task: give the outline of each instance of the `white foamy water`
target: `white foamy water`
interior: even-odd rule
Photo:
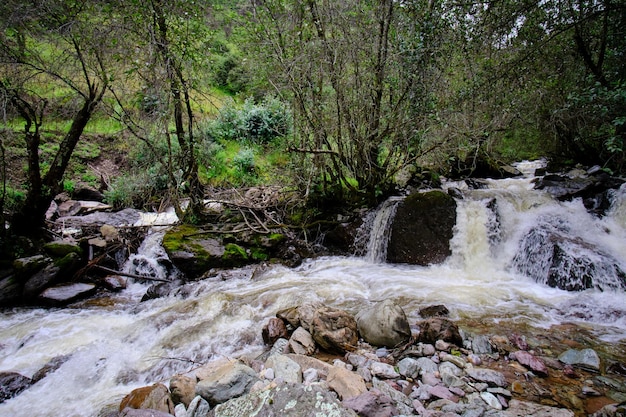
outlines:
[[[254,273],[244,270],[228,279],[216,278],[189,284],[178,295],[139,303],[147,285],[133,283],[106,306],[87,306],[75,309],[17,309],[0,313],[0,371],[14,371],[30,377],[51,359],[60,355],[69,355],[69,359],[57,370],[16,397],[0,405],[0,416],[96,416],[104,409],[115,409],[122,397],[137,387],[168,381],[173,374],[188,372],[200,364],[222,357],[262,353],[261,327],[279,310],[309,302],[318,301],[356,313],[364,307],[381,300],[394,299],[403,307],[411,321],[417,321],[419,308],[435,304],[446,304],[453,319],[476,319],[495,328],[503,320],[523,323],[540,330],[565,322],[580,322],[608,343],[626,340],[626,292],[589,290],[581,292],[568,292],[546,286],[515,272],[511,265],[523,235],[542,219],[556,218],[567,224],[569,234],[597,246],[615,258],[626,270],[626,234],[620,205],[602,220],[587,214],[581,202],[559,203],[540,191],[534,191],[529,178],[515,180],[489,181],[489,189],[465,192],[466,198],[458,203],[456,231],[451,246],[453,254],[445,264],[427,267],[394,265],[371,261],[369,257],[329,257],[308,261],[294,269],[277,266]],[[158,251],[158,234],[144,246]]]

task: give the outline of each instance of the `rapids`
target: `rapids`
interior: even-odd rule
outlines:
[[[451,246],[453,254],[445,264],[426,267],[386,264],[380,261],[385,245],[371,241],[369,253],[358,257],[329,257],[310,260],[293,269],[277,266],[242,269],[223,276],[185,285],[177,295],[139,303],[148,285],[131,283],[124,292],[102,300],[97,299],[60,309],[18,308],[0,312],[0,371],[14,371],[30,377],[55,356],[68,355],[69,359],[57,370],[14,398],[0,405],[0,416],[96,416],[103,410],[115,409],[122,397],[137,387],[168,381],[173,374],[187,372],[199,365],[217,358],[260,354],[264,349],[261,334],[261,326],[279,310],[307,302],[318,301],[356,313],[362,307],[387,298],[395,299],[404,309],[412,322],[419,320],[418,309],[429,305],[444,304],[458,323],[478,323],[493,335],[505,328],[524,327],[538,333],[548,333],[552,327],[571,322],[590,333],[599,344],[626,344],[626,293],[621,291],[598,291],[568,292],[548,287],[513,271],[511,263],[523,235],[541,218],[556,216],[571,223],[571,233],[598,246],[621,262],[621,267],[626,271],[626,190],[621,190],[610,213],[602,219],[589,215],[579,201],[560,203],[541,191],[534,190],[530,174],[523,178],[488,182],[489,187],[481,190],[465,190],[465,199],[458,201],[457,224]],[[137,257],[163,256],[159,249],[160,234],[155,232]],[[499,217],[497,222],[487,204],[496,197]],[[380,229],[371,232],[377,242],[386,238]],[[386,218],[375,221],[385,229]],[[464,184],[446,184],[450,187],[463,188]]]

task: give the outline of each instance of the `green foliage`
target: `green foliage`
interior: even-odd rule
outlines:
[[[250,141],[254,143],[268,143],[277,138],[283,137],[291,133],[292,125],[291,113],[285,104],[274,98],[270,97],[265,99],[261,104],[255,104],[252,99],[247,99],[242,107],[230,106],[224,107],[215,121],[209,124],[206,134],[210,139],[227,140]]]

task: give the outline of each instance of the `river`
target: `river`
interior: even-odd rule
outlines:
[[[258,354],[264,350],[261,334],[262,325],[279,310],[307,302],[317,301],[355,313],[371,303],[389,298],[396,300],[405,310],[411,322],[419,320],[418,309],[435,304],[447,305],[452,320],[493,334],[517,326],[539,333],[548,333],[556,326],[572,323],[590,334],[598,343],[626,347],[626,292],[613,290],[569,292],[553,288],[515,272],[511,264],[524,234],[541,219],[552,216],[569,221],[572,235],[592,243],[621,262],[622,269],[626,270],[626,204],[619,194],[608,216],[598,218],[588,214],[580,201],[559,203],[543,192],[534,190],[530,175],[519,179],[488,181],[490,188],[465,192],[466,198],[458,202],[457,225],[451,245],[453,253],[445,264],[426,267],[387,264],[380,261],[380,256],[328,257],[307,261],[297,268],[274,266],[263,269],[245,269],[223,276],[189,284],[178,295],[140,303],[146,285],[133,283],[123,292],[110,298],[85,302],[61,309],[19,308],[0,312],[0,371],[14,371],[30,377],[55,356],[68,355],[69,359],[56,371],[12,399],[0,405],[0,416],[96,416],[103,410],[116,407],[122,397],[137,387],[168,381],[171,375],[188,371],[215,358]],[[499,230],[497,240],[493,235],[493,220],[486,204],[493,196],[498,200]],[[146,251],[158,249],[159,232],[155,232]],[[448,184],[458,188],[463,184]]]

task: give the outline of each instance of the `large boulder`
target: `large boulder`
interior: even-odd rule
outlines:
[[[286,416],[310,417],[323,416],[348,417],[357,417],[356,413],[343,407],[334,394],[318,386],[305,386],[301,384],[285,384],[266,390],[260,391],[236,398],[217,406],[209,412],[208,417],[263,417]]]
[[[411,330],[405,313],[402,308],[391,300],[387,299],[370,307],[360,311],[356,316],[357,323],[359,332],[362,338],[371,345],[393,347],[407,341],[411,335]]]
[[[432,317],[419,323],[420,327],[420,331],[418,339],[421,342],[429,344],[435,344],[438,340],[442,340],[446,342],[452,343],[458,346],[463,346],[463,340],[461,336],[457,325],[447,319],[439,317]]]
[[[321,305],[313,304],[302,305],[299,309],[300,315],[300,320],[303,327],[308,330],[315,341],[321,348],[329,352],[342,353],[356,349],[358,338],[358,334],[357,323],[353,316],[343,310]]]
[[[519,245],[519,249],[513,260],[513,266],[517,271],[534,279],[538,282],[553,287],[569,291],[580,291],[591,288],[596,288],[601,290],[614,289],[626,289],[626,272],[621,269],[617,260],[610,255],[603,252],[592,244],[579,237],[568,235],[569,225],[560,223],[557,219],[551,219],[543,222],[530,230],[524,237]]]
[[[66,305],[73,302],[93,295],[97,290],[96,285],[91,283],[64,283],[66,284],[61,284],[45,289],[38,297],[41,302],[47,305],[56,306]]]
[[[134,409],[147,409],[154,410],[165,413],[174,414],[174,409],[175,407],[168,389],[165,385],[158,383],[151,386],[141,387],[134,390],[123,398],[119,407],[119,411],[121,412],[127,408]]]
[[[268,233],[235,232],[229,233],[212,232],[190,225],[179,225],[171,228],[167,231],[163,239],[163,246],[173,264],[191,279],[199,277],[212,268],[225,268],[240,267],[253,263],[267,260],[273,255],[285,238],[284,234],[276,233]]]
[[[0,403],[14,397],[29,387],[32,383],[31,379],[18,373],[12,372],[0,372]]]
[[[387,250],[387,261],[393,263],[404,263],[422,265],[437,264],[446,260],[451,254],[450,241],[453,236],[453,229],[456,223],[456,202],[452,197],[441,191],[430,191],[428,192],[416,192],[410,195],[398,205],[391,229],[390,239]]]
[[[206,378],[199,381],[196,386],[196,394],[202,397],[212,405],[223,403],[233,398],[247,394],[251,388],[259,379],[255,371],[251,368],[239,362],[232,362],[228,361],[223,363],[211,372]]]

